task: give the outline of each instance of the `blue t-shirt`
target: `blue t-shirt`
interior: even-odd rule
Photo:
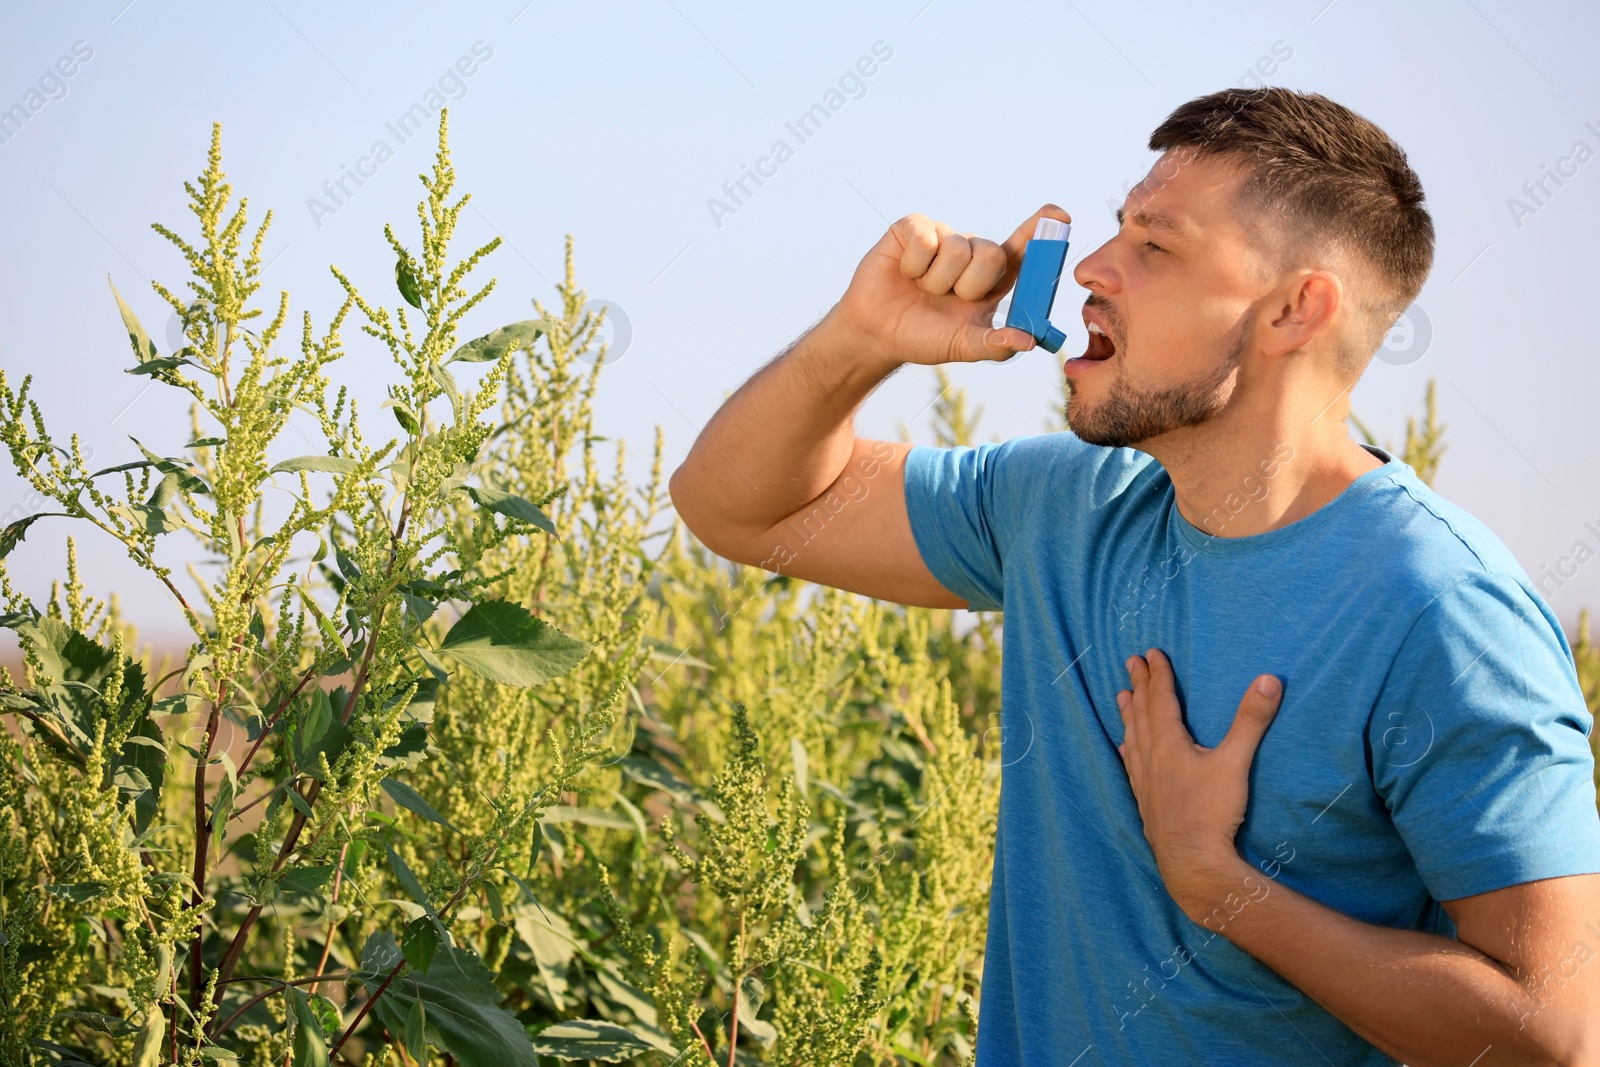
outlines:
[[[977,1046],[979,1067],[1203,1063],[1386,1065],[1395,1062],[1220,933],[1244,895],[1199,926],[1181,912],[1162,885],[1117,748],[1124,734],[1115,694],[1129,685],[1125,659],[1155,646],[1171,658],[1189,732],[1206,747],[1221,741],[1252,678],[1266,672],[1282,678],[1285,697],[1252,765],[1248,813],[1235,842],[1260,873],[1255,899],[1280,883],[1366,923],[1455,935],[1441,902],[1537,879],[1600,871],[1600,828],[1588,735],[1592,726],[1563,631],[1516,561],[1485,525],[1428,489],[1410,467],[1379,448],[1368,449],[1383,461],[1310,516],[1266,533],[1229,538],[1227,526],[1295,456],[1286,444],[1197,528],[1178,512],[1167,471],[1144,452],[1087,445],[1066,431],[970,448],[913,448],[905,462],[905,495],[916,544],[935,578],[977,610],[1003,610],[1002,784]]]

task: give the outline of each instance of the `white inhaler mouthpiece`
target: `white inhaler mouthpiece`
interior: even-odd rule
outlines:
[[[1040,240],[1056,240],[1065,241],[1069,239],[1071,225],[1058,219],[1045,217],[1038,220],[1033,239]]]

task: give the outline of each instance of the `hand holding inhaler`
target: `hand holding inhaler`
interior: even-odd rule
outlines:
[[[894,222],[859,264],[846,291],[818,327],[823,344],[852,352],[856,362],[873,373],[901,365],[1004,360],[1040,345],[1055,353],[1065,338],[1047,319],[1065,259],[1069,222],[1061,208],[1048,203],[1001,242],[958,232],[953,227],[918,213]],[[1012,301],[1004,327],[995,324],[995,310],[1009,293]]]

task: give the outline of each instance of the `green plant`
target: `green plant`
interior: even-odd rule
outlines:
[[[205,172],[188,187],[199,240],[162,228],[193,271],[188,294],[154,288],[184,319],[185,346],[161,354],[119,296],[138,374],[188,394],[193,411],[185,441],[143,443],[118,467],[90,471],[75,438],[58,444],[28,390],[0,378],[0,434],[17,469],[52,506],[0,531],[0,558],[52,516],[89,524],[145,569],[190,626],[194,642],[174,655],[143,648],[115,605],[84,593],[69,536],[66,578],[36,607],[0,568],[0,592],[27,663],[0,693],[18,728],[0,734],[9,773],[0,789],[0,1059],[15,1064],[281,1063],[587,1060],[899,1063],[965,1060],[971,1053],[998,771],[988,726],[997,709],[998,645],[932,612],[885,606],[724,565],[662,520],[660,431],[648,484],[630,485],[620,442],[605,474],[592,405],[607,349],[574,274],[571,243],[556,305],[462,345],[457,328],[493,286],[463,287],[494,241],[452,264],[447,251],[459,212],[443,122],[414,254],[389,230],[399,302],[385,307],[335,269],[346,301],[321,333],[304,320],[298,357],[278,356],[288,297],[267,312],[254,305],[266,222],[247,238],[244,201],[232,211],[216,133]],[[345,352],[340,329],[353,313],[397,368],[386,400],[401,436],[369,445],[353,401],[325,373]],[[328,445],[318,454],[278,457],[295,411],[311,416]],[[186,582],[167,562],[179,531],[199,545]]]
[[[490,590],[500,576],[476,565],[486,546],[552,536],[542,504],[487,485],[468,486],[514,353],[546,328],[532,319],[458,346],[459,323],[493,288],[465,289],[466,279],[498,239],[452,264],[448,251],[460,211],[441,118],[438,160],[424,183],[417,256],[387,227],[403,307],[375,303],[335,268],[347,299],[320,337],[306,315],[298,357],[277,354],[289,307],[284,293],[270,317],[254,303],[270,212],[247,242],[246,200],[232,210],[215,129],[206,169],[188,189],[198,242],[157,225],[190,265],[189,296],[153,287],[184,319],[186,346],[163,356],[118,295],[139,374],[190,396],[191,439],[104,470],[89,470],[75,435],[65,448],[51,437],[39,407],[0,373],[0,435],[18,472],[64,516],[97,528],[170,593],[195,638],[177,666],[152,680],[127,651],[133,636],[106,604],[85,598],[75,577],[40,611],[0,572],[0,588],[28,667],[22,685],[6,678],[0,703],[26,723],[21,735],[0,735],[10,769],[0,839],[5,891],[0,984],[7,1024],[0,1037],[3,1059],[191,1064],[240,1058],[318,1063],[339,1052],[398,980],[435,982],[493,1026],[522,1030],[501,1008],[479,959],[458,944],[458,907],[525,849],[533,826],[601,748],[613,699],[548,738],[547,778],[473,789],[474,824],[464,828],[440,815],[406,780],[428,754],[427,725],[440,683],[465,672],[498,686],[536,687],[573,669],[590,647]],[[400,372],[388,395],[403,436],[370,445],[345,390],[333,391],[324,370],[344,353],[340,327],[354,308]],[[347,967],[368,994],[350,1018],[318,989],[336,940],[365,946],[362,968]],[[433,1039],[463,1062],[489,1063],[496,1051],[436,1020],[403,1030],[416,1058]],[[198,595],[181,590],[161,558],[163,539],[180,530],[196,538],[212,578],[191,567]],[[326,451],[271,461],[295,411],[309,413],[326,439]],[[327,932],[310,974],[298,941],[319,927]],[[40,514],[5,528],[0,553],[12,551]],[[474,389],[456,382],[453,365],[489,363]],[[199,722],[192,745],[181,739],[184,721]]]

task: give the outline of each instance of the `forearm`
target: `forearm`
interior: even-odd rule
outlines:
[[[830,314],[743,384],[719,409],[696,440],[685,462],[674,475],[669,489],[679,512],[705,542],[752,537],[766,531],[823,493],[840,475],[851,456],[854,442],[854,414],[867,396],[900,365],[872,353]]]
[[[1216,906],[1186,905],[1185,912],[1276,971],[1367,1040],[1410,1066],[1592,1063],[1579,1053],[1588,1005],[1580,985],[1538,986],[1540,975],[1526,976],[1527,986],[1495,959],[1459,942],[1435,935],[1367,924],[1325,906],[1262,875],[1241,860],[1209,878],[1202,896]]]

